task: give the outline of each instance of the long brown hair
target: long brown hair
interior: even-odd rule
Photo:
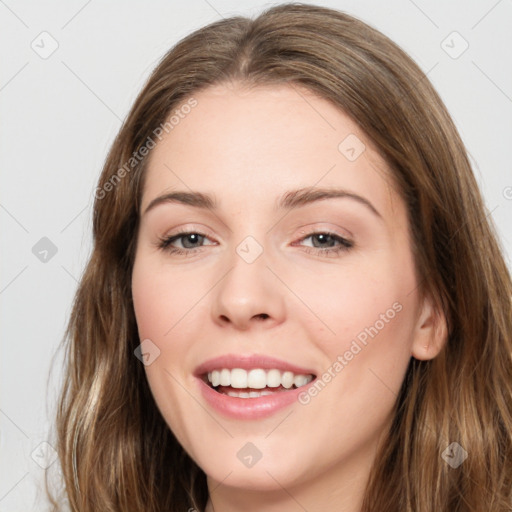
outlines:
[[[464,145],[442,101],[418,66],[388,38],[359,20],[337,11],[309,5],[287,4],[271,8],[253,20],[237,16],[208,25],[182,40],[164,56],[137,98],[108,154],[99,183],[94,206],[94,247],[77,292],[65,342],[67,367],[56,423],[58,449],[67,499],[73,511],[147,512],[204,510],[208,495],[206,477],[178,443],[154,403],[141,362],[133,354],[139,344],[130,286],[146,157],[130,161],[168,119],[174,109],[210,85],[233,80],[251,86],[281,84],[304,87],[336,105],[356,121],[385,158],[407,207],[420,289],[433,298],[448,320],[448,339],[444,350],[432,361],[411,360],[395,407],[393,424],[372,469],[362,511],[401,512],[511,511],[512,505],[512,363],[511,278],[474,178]],[[456,469],[443,460],[442,453],[454,441],[469,454]]]

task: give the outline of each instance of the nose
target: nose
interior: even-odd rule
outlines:
[[[222,327],[230,326],[243,331],[253,328],[269,328],[283,322],[285,313],[284,294],[281,284],[272,271],[267,268],[265,250],[256,260],[250,263],[246,261],[235,252],[230,261],[230,269],[213,290],[213,298],[212,311],[213,321]]]

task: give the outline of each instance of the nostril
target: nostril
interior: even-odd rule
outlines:
[[[257,319],[263,320],[270,317],[269,316],[268,314],[257,314],[259,315],[255,315]]]

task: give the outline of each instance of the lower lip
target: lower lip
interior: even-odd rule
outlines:
[[[200,377],[198,379],[202,395],[211,407],[220,413],[231,418],[242,419],[259,419],[267,417],[293,403],[298,401],[298,395],[310,386],[314,380],[307,385],[286,391],[281,391],[268,395],[255,398],[243,398],[233,397],[216,391],[207,384]]]

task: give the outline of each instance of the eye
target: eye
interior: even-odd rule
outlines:
[[[209,239],[206,234],[195,231],[182,231],[171,236],[160,238],[158,242],[158,248],[172,254],[183,255],[195,254],[201,250],[204,241]],[[331,232],[314,232],[299,240],[300,243],[310,238],[314,245],[307,247],[306,253],[317,254],[323,256],[335,256],[352,248],[354,244],[345,238]],[[174,246],[176,243],[180,243],[181,247]],[[207,245],[215,245],[215,243],[205,244]],[[296,243],[291,245],[298,245]]]
[[[311,238],[313,245],[306,250],[307,253],[317,254],[323,256],[335,256],[352,248],[354,244],[345,238],[331,232],[322,232],[318,231],[310,234],[298,241],[302,242]]]
[[[160,238],[158,244],[159,248],[172,254],[186,255],[195,253],[201,250],[201,245],[197,246],[197,244],[201,244],[208,237],[205,234],[194,231],[182,231],[169,237]],[[181,242],[182,248],[174,246],[175,242]],[[216,245],[214,243],[206,245]]]

